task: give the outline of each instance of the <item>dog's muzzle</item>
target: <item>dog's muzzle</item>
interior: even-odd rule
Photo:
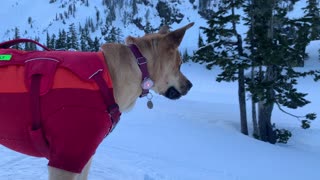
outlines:
[[[182,92],[180,92],[174,87],[170,87],[166,92],[164,95],[166,97],[173,100],[179,99],[180,97],[187,94],[187,93],[192,87],[193,86],[191,82],[189,81],[187,81],[186,85],[181,88],[182,90]]]
[[[175,99],[179,99],[182,95],[178,90],[175,89],[177,88],[171,87],[166,91],[165,95],[164,93],[165,97],[167,97],[167,98],[175,100]]]

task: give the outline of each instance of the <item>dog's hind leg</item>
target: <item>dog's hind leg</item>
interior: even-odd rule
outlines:
[[[60,169],[48,166],[50,167],[48,167],[49,171],[49,180],[77,180],[77,179],[79,175],[80,174],[70,172]]]
[[[81,173],[81,174],[74,173],[60,169],[48,166],[49,171],[49,180],[87,180],[88,178],[89,170],[91,165],[92,159],[92,157],[87,163],[83,169]]]
[[[91,158],[87,163],[83,169],[80,175],[79,175],[77,180],[87,180],[88,178],[89,171],[91,166],[92,158],[91,156]]]

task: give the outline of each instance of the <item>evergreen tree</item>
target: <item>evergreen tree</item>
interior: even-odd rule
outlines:
[[[145,26],[144,29],[145,34],[153,33],[154,32],[154,28],[153,30],[151,23],[148,21],[147,21]]]
[[[132,16],[135,16],[138,12],[137,1],[136,0],[132,0]]]
[[[50,43],[51,49],[56,49],[56,35],[54,34],[52,34],[51,41]]]
[[[265,1],[253,0],[244,1],[230,0],[221,0],[221,3],[217,10],[208,21],[208,27],[201,28],[206,36],[205,43],[199,34],[199,49],[195,52],[194,59],[199,62],[206,64],[210,70],[213,66],[217,65],[222,69],[222,73],[217,77],[217,81],[238,81],[239,88],[238,91],[240,107],[240,114],[241,119],[245,116],[246,108],[241,108],[246,106],[242,104],[245,98],[244,87],[252,94],[253,108],[258,102],[258,123],[255,124],[259,131],[257,134],[260,139],[271,143],[280,142],[285,142],[291,135],[289,131],[276,129],[271,120],[273,108],[275,106],[285,113],[293,116],[301,121],[303,128],[308,128],[311,120],[315,119],[316,115],[314,113],[310,113],[304,116],[299,116],[286,112],[283,107],[294,109],[301,107],[309,103],[305,98],[307,94],[299,92],[295,86],[298,84],[297,78],[309,75],[314,75],[316,79],[320,79],[320,76],[315,74],[315,71],[305,72],[298,72],[293,68],[302,61],[305,56],[305,47],[310,41],[306,35],[308,31],[308,23],[302,19],[290,19],[287,15],[288,11],[293,7],[295,1],[277,0],[269,0]],[[247,46],[243,48],[242,37],[237,31],[237,24],[240,18],[235,12],[241,6],[246,12],[245,20],[249,30],[245,39]],[[251,78],[244,79],[244,70],[251,67],[252,71]],[[241,120],[241,124],[244,128],[245,126],[242,122],[246,122]],[[257,74],[253,71],[258,68]]]
[[[307,6],[304,8],[303,9],[305,13],[305,19],[311,24],[310,35],[311,40],[316,40],[320,39],[320,14],[319,1],[317,0],[307,0]]]
[[[100,50],[100,45],[101,47],[98,37],[96,37],[94,38],[93,47],[93,51],[96,52]]]
[[[32,17],[28,17],[28,24],[29,24],[32,29],[33,27],[33,23],[32,25],[33,20],[32,22]]]
[[[150,22],[150,16],[149,18],[150,14],[150,12],[151,11],[147,10],[145,16],[146,24],[144,28],[144,32],[147,34],[151,33],[155,31],[152,27],[152,26]]]
[[[67,48],[70,49],[75,49],[75,50],[79,49],[78,38],[76,30],[74,23],[70,24],[68,33],[67,38]]]
[[[80,42],[81,46],[81,50],[84,51],[93,51],[93,42],[90,36],[90,32],[88,28],[86,26],[81,32]]]
[[[106,17],[106,24],[111,24],[113,20],[114,21],[116,19],[115,6],[113,5],[112,4],[110,8],[109,6],[109,12],[107,16]]]
[[[50,49],[52,49],[51,43],[51,39],[49,34],[47,31],[46,42],[46,46]]]
[[[189,56],[188,52],[186,48],[182,55],[182,59],[183,63],[188,62],[190,58],[190,54]]]
[[[251,52],[250,57],[253,66],[259,67],[259,71],[255,77],[251,79],[248,90],[252,93],[253,99],[257,102],[259,107],[258,114],[259,134],[261,140],[274,143],[281,138],[281,135],[288,135],[288,133],[278,134],[285,131],[274,130],[274,125],[271,121],[272,112],[275,105],[282,111],[299,119],[307,118],[301,121],[303,126],[315,118],[315,114],[311,113],[303,117],[295,116],[285,111],[282,106],[293,109],[301,107],[309,103],[305,98],[306,94],[298,92],[296,88],[298,77],[305,76],[313,73],[309,72],[301,73],[294,70],[293,66],[297,65],[299,61],[303,61],[305,48],[299,47],[303,44],[307,45],[310,39],[301,38],[301,33],[293,33],[298,36],[291,36],[291,32],[297,32],[300,30],[301,20],[296,21],[288,19],[287,14],[289,8],[279,5],[285,1],[277,0],[278,1],[270,0],[264,2],[257,0],[252,0],[250,4],[246,7],[246,11],[249,15],[248,20],[253,21],[248,23],[251,27],[248,33],[247,43]],[[300,42],[301,39],[308,42]],[[261,67],[264,66],[265,70]]]
[[[165,1],[158,1],[156,8],[160,17],[164,22],[164,24],[169,25],[170,25],[176,22],[176,23],[180,23],[184,16],[181,12],[180,14],[180,10],[175,8],[176,7],[170,7],[169,3]]]
[[[69,48],[67,46],[67,34],[63,28],[62,32],[60,29],[59,31],[58,38],[56,42],[56,49],[65,49]]]
[[[97,27],[99,25],[101,16],[100,13],[100,12],[96,7],[96,17]]]
[[[20,31],[18,27],[15,27],[14,32],[14,39],[19,39],[20,37]],[[12,46],[13,48],[18,49],[22,49],[20,44],[19,44]]]
[[[196,61],[205,63],[209,69],[214,65],[218,65],[222,69],[222,73],[217,76],[217,81],[238,81],[238,91],[240,108],[240,112],[241,132],[244,134],[248,134],[247,119],[246,113],[245,90],[244,69],[248,66],[248,62],[247,55],[244,53],[242,45],[242,39],[241,35],[237,32],[237,25],[240,19],[240,15],[236,14],[235,12],[240,6],[243,2],[243,0],[222,0],[222,3],[218,10],[213,15],[208,22],[209,28],[203,27],[202,28],[207,37],[206,45],[203,46],[196,52],[194,57]],[[201,36],[199,36],[199,45],[202,45],[203,43]]]
[[[101,33],[104,38],[105,42],[109,42],[109,43],[113,42],[118,43],[122,41],[122,34],[120,29],[113,26],[106,25],[104,26],[106,27],[102,28]]]

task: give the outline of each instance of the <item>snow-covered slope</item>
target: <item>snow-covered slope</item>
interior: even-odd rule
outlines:
[[[190,30],[195,36],[186,35],[185,41],[183,49],[188,48],[196,49],[198,35],[199,31],[198,27],[205,24],[205,20],[199,15],[199,1],[197,0],[192,3],[188,0],[170,1],[161,1],[153,0],[149,1],[135,0],[105,1],[109,3],[103,5],[102,0],[89,1],[88,6],[85,5],[84,0],[58,0],[52,3],[42,0],[35,0],[31,1],[23,0],[12,0],[2,2],[2,8],[0,12],[0,41],[11,39],[15,38],[15,29],[19,29],[19,36],[26,38],[40,38],[40,42],[46,43],[46,35],[58,34],[58,31],[64,29],[67,31],[71,24],[75,24],[76,28],[84,27],[88,21],[92,21],[93,27],[91,30],[91,36],[99,38],[101,43],[104,43],[103,37],[101,31],[106,25],[121,29],[122,40],[129,35],[136,36],[141,36],[145,34],[143,27],[149,22],[152,29],[156,30],[161,26],[162,22],[167,22],[173,30],[191,22],[196,22],[194,28]],[[173,20],[167,18],[159,14],[158,6],[159,2],[164,2],[166,7],[170,9],[171,17],[178,16],[180,13],[182,16]],[[137,12],[133,12],[133,2],[136,2]],[[110,17],[113,12],[115,17]]]

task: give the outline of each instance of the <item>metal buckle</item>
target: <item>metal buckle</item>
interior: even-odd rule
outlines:
[[[137,58],[135,59],[137,59],[137,63],[139,66],[147,63],[146,58],[142,56]],[[145,60],[142,62],[140,62],[141,59]]]

